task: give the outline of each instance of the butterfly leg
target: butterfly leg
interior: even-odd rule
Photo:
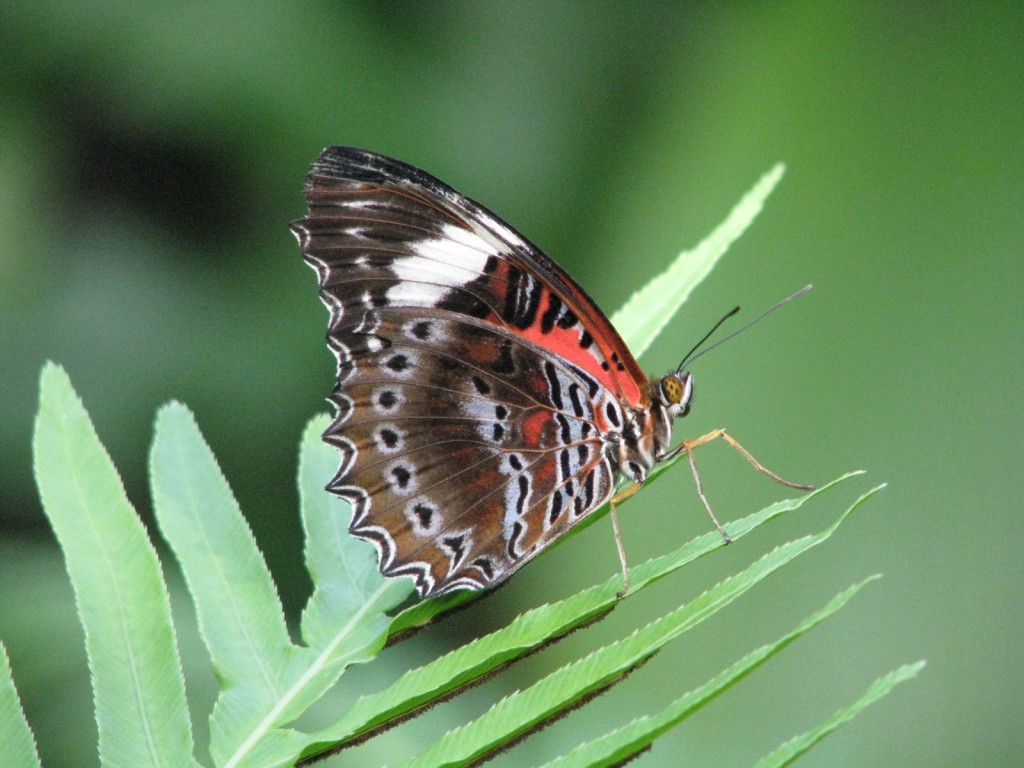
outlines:
[[[707,499],[699,473],[695,462],[692,445],[686,445],[685,450],[691,469],[695,481],[697,493],[709,516],[727,545],[732,542],[732,538],[720,523],[713,511]]]
[[[726,543],[731,543],[732,539],[717,519],[707,499],[699,473],[696,466],[693,449],[720,437],[736,450],[758,471],[766,475],[782,485],[796,489],[810,491],[816,490],[814,486],[794,483],[784,479],[764,466],[748,451],[723,429],[717,429],[701,437],[691,441],[684,440],[677,449],[670,452],[669,456],[673,456],[681,452],[686,453],[696,485],[698,496],[716,527],[723,537]]]
[[[615,541],[623,574],[623,588],[617,592],[617,598],[622,599],[628,591],[630,584],[628,563],[625,552],[617,515],[617,504],[637,492],[642,486],[638,484],[629,487],[612,498],[610,502],[610,515],[613,527]]]
[[[799,490],[813,491],[817,488],[812,485],[794,483],[784,479],[764,466],[748,451],[723,429],[718,429],[692,441],[685,441],[680,449],[689,453],[695,448],[719,437],[723,439],[743,456],[757,470],[782,485]]]

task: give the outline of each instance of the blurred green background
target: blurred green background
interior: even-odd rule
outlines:
[[[393,764],[509,689],[696,594],[777,543],[825,526],[857,492],[882,481],[891,484],[830,541],[661,654],[617,689],[500,758],[498,765],[529,765],[669,701],[755,646],[776,637],[850,583],[876,571],[886,573],[848,608],[655,746],[637,765],[743,766],[857,696],[875,677],[904,662],[927,658],[926,671],[814,750],[802,766],[1020,766],[1024,760],[1024,635],[1019,396],[1024,345],[1024,6],[1018,3],[487,3],[7,3],[0,5],[0,378],[4,405],[0,428],[0,632],[47,766],[95,765],[95,736],[82,639],[63,565],[33,489],[30,446],[38,373],[46,358],[65,364],[140,511],[149,519],[145,464],[155,409],[173,397],[191,406],[245,509],[293,616],[306,594],[293,477],[299,433],[331,388],[332,361],[323,344],[326,315],[286,224],[303,213],[302,180],[321,147],[334,142],[364,146],[421,166],[499,213],[564,265],[609,313],[683,248],[697,243],[771,164],[785,160],[789,170],[764,212],[641,362],[651,373],[663,373],[729,307],[740,302],[750,314],[811,281],[813,293],[697,363],[695,412],[676,429],[691,436],[725,425],[764,462],[788,478],[821,482],[858,467],[870,474],[623,605],[612,618],[331,765]],[[352,676],[356,691],[542,601],[558,598],[616,572],[610,526],[602,522],[535,563],[492,599]],[[709,529],[686,472],[680,470],[624,508],[624,536],[634,563]],[[735,518],[786,494],[722,445],[699,454],[706,487],[721,517]],[[202,712],[214,694],[186,601],[175,587],[192,703]]]

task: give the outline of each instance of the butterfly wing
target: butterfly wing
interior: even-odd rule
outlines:
[[[339,414],[324,437],[342,452],[341,468],[328,487],[354,505],[351,532],[376,544],[385,575],[412,575],[424,597],[461,587],[482,588],[501,582],[567,529],[606,500],[614,490],[615,476],[594,418],[603,403],[590,397],[586,374],[519,337],[478,320],[432,309],[389,308],[370,312],[374,338],[387,339],[385,349],[356,355],[333,398]]]
[[[310,215],[294,224],[305,258],[319,274],[321,295],[330,312],[328,343],[338,361],[338,385],[332,397],[338,413],[324,438],[341,450],[342,463],[329,488],[353,503],[352,532],[376,544],[384,574],[413,576],[422,595],[432,596],[457,588],[482,588],[502,581],[612,494],[617,480],[602,437],[625,423],[621,404],[640,401],[642,375],[616,332],[579,286],[546,256],[492,214],[420,170],[363,150],[328,148],[314,167],[305,186]]]
[[[363,310],[382,306],[434,307],[495,323],[576,364],[629,404],[640,404],[645,376],[616,330],[582,288],[538,248],[488,210],[420,169],[375,153],[347,147],[326,148],[308,175],[305,191],[310,215],[293,225],[307,260],[321,275],[321,294],[332,314],[332,333],[358,321]]]

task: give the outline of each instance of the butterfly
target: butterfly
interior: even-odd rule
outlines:
[[[313,166],[304,186],[309,215],[291,224],[305,260],[318,274],[320,295],[329,312],[327,343],[337,360],[337,384],[330,398],[336,414],[323,439],[340,451],[340,467],[326,488],[352,504],[351,533],[375,545],[383,575],[412,577],[421,597],[435,597],[457,589],[483,589],[498,585],[598,508],[641,487],[654,465],[686,451],[698,482],[698,494],[711,513],[691,460],[694,446],[723,436],[760,469],[781,482],[721,430],[672,448],[672,422],[690,412],[694,377],[681,368],[648,379],[612,324],[577,282],[533,244],[490,211],[422,170],[376,153],[348,147],[328,147]],[[629,573],[613,503],[611,513],[626,591]],[[634,485],[616,498],[622,479]]]

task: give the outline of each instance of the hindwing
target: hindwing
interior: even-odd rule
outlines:
[[[367,313],[366,326],[356,334],[373,340],[346,359],[338,388],[332,396],[338,415],[324,437],[342,452],[341,466],[328,488],[353,503],[352,533],[376,544],[383,574],[412,576],[424,597],[459,588],[484,588],[504,580],[574,524],[605,502],[615,490],[615,474],[602,437],[609,408],[618,408],[613,397],[582,370],[511,333],[481,321],[436,310],[383,308]]]

